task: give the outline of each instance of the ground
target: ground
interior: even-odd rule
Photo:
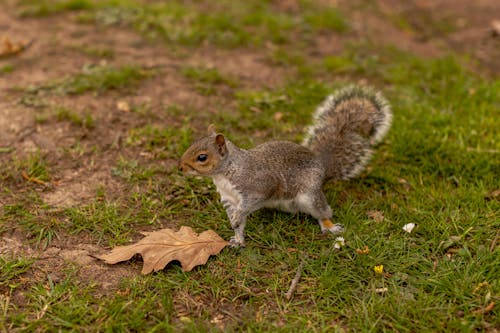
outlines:
[[[500,3],[491,0],[471,1],[250,1],[245,4],[218,2],[92,1],[88,0],[34,1],[1,1],[0,90],[0,268],[0,327],[3,331],[90,330],[214,330],[417,331],[425,327],[432,331],[499,330],[498,306],[500,261],[498,256],[499,200],[499,99],[500,37],[494,23],[500,19]],[[139,276],[141,258],[109,267],[94,257],[116,246],[140,239],[140,232],[188,225],[200,232],[211,228],[228,240],[232,232],[211,181],[182,175],[176,164],[184,149],[212,123],[245,148],[272,139],[300,140],[315,106],[333,89],[352,83],[373,85],[387,96],[394,108],[394,127],[365,172],[354,181],[329,183],[325,189],[336,219],[347,227],[345,248],[335,250],[333,238],[321,234],[311,217],[266,211],[257,213],[249,222],[246,250],[227,250],[192,272],[184,274],[175,263],[152,276]],[[290,302],[283,298],[299,264],[305,260],[305,268],[295,296]],[[7,42],[27,46],[19,54],[7,54]],[[401,227],[409,222],[418,224],[415,233],[406,234]],[[372,267],[384,264],[385,273],[376,274]]]

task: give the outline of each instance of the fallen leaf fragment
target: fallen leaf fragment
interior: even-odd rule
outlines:
[[[116,106],[119,111],[126,112],[130,112],[131,110],[130,104],[128,102],[121,100],[123,101],[118,101],[116,104]]]
[[[224,323],[224,319],[225,319],[224,315],[220,314],[217,314],[211,321],[210,319],[210,323],[214,324],[222,331],[224,331],[225,326]]]
[[[499,237],[499,231],[497,231],[496,235],[492,242],[490,246],[490,252],[493,252],[495,250],[497,241]]]
[[[0,49],[0,57],[4,57],[16,55],[22,52],[28,48],[31,44],[31,42],[26,43],[16,43],[12,41],[11,41],[9,37],[4,36],[2,40],[2,43]]]
[[[30,182],[33,182],[42,185],[46,185],[46,182],[43,181],[35,177],[31,177],[24,171],[22,171],[21,174],[23,178]]]
[[[369,253],[369,248],[366,244],[363,249],[356,249],[356,253],[361,255],[365,255]]]
[[[375,222],[382,222],[384,220],[384,216],[382,212],[380,211],[369,211],[366,213],[368,217],[372,218]]]
[[[403,184],[408,184],[408,181],[406,179],[402,178],[399,178],[397,179],[398,183]]]
[[[142,254],[143,262],[142,274],[146,274],[163,269],[171,261],[175,260],[180,261],[183,271],[191,271],[195,266],[205,264],[210,255],[217,255],[228,243],[213,231],[209,230],[203,232],[198,235],[189,227],[183,226],[176,232],[170,229],[163,229],[153,232],[144,232],[145,238],[134,244],[126,246],[118,246],[108,253],[97,257],[109,264],[113,264],[131,259],[136,254]]]
[[[130,293],[130,288],[126,288],[125,290],[120,290],[116,291],[116,294],[122,296],[128,296]]]
[[[397,182],[403,186],[406,191],[407,189],[407,191],[412,189],[412,185],[405,179],[403,178],[399,178],[398,177]]]
[[[407,223],[409,224],[405,224],[402,229],[408,233],[411,233],[414,228],[417,225],[414,223]]]
[[[485,197],[486,200],[499,200],[500,198],[500,189],[497,189],[487,194]]]
[[[384,287],[380,288],[376,288],[375,291],[376,293],[380,293],[380,294],[384,293],[388,291],[388,288],[387,287]]]
[[[283,113],[279,112],[276,112],[273,116],[274,120],[278,122],[282,120],[283,118]]]
[[[495,302],[492,302],[484,308],[482,308],[472,311],[473,314],[485,314],[491,312],[494,308]]]

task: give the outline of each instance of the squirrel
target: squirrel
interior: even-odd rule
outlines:
[[[388,101],[379,93],[367,87],[352,85],[339,90],[325,99],[315,111],[312,123],[301,145],[286,141],[273,141],[264,143],[248,150],[240,148],[220,133],[216,133],[214,124],[208,127],[208,135],[194,142],[181,157],[179,167],[183,173],[212,177],[235,234],[229,241],[232,247],[245,246],[244,231],[247,218],[251,213],[262,208],[276,208],[290,213],[304,212],[318,220],[322,232],[342,233],[344,226],[332,223],[332,211],[322,190],[323,184],[329,180],[349,179],[356,176],[362,171],[372,155],[372,147],[381,141],[389,129],[392,121],[392,113]]]

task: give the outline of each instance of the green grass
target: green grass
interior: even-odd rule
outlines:
[[[298,12],[284,12],[277,10],[267,1],[235,2],[226,0],[217,2],[203,1],[199,3],[188,1],[174,1],[145,3],[133,0],[112,1],[114,0],[99,1],[83,0],[43,1],[21,0],[20,16],[48,16],[67,11],[80,11],[80,22],[97,23],[107,26],[112,25],[125,25],[133,27],[150,39],[159,39],[165,41],[167,45],[172,47],[180,45],[194,47],[209,43],[225,48],[260,46],[267,42],[278,44],[294,44],[297,36],[304,35],[306,39],[313,33],[333,32],[342,33],[349,29],[345,16],[337,8],[316,5],[314,1],[300,1]]]
[[[12,289],[20,283],[12,284],[12,280],[13,280],[29,269],[33,261],[31,260],[21,258],[9,259],[4,258],[0,257],[0,287],[8,286]]]
[[[131,93],[143,80],[155,75],[155,70],[142,68],[132,65],[127,65],[116,68],[111,66],[91,65],[85,65],[80,72],[72,76],[69,76],[61,80],[50,82],[44,85],[28,87],[22,101],[26,106],[44,106],[39,99],[50,93],[54,93],[62,95],[79,95],[90,92],[101,93],[112,90]]]
[[[106,66],[94,66],[84,67],[81,73],[67,79],[60,84],[57,90],[68,94],[81,94],[90,91],[102,92],[109,90],[120,90],[133,88],[142,80],[152,75],[152,71],[145,70],[135,66],[126,65],[120,68],[114,68]]]
[[[213,68],[203,68],[197,67],[187,66],[182,69],[182,74],[187,78],[194,83],[196,91],[203,95],[207,96],[217,94],[221,89],[221,87],[236,88],[237,84],[236,80],[225,76],[220,73],[217,69]]]
[[[16,226],[20,226],[32,244],[37,248],[45,249],[57,238],[59,238],[59,234],[64,223],[60,218],[58,213],[51,211],[50,207],[42,202],[37,195],[34,193],[26,197],[21,198],[14,204],[5,205],[0,216],[0,222],[6,226],[12,228],[13,221]]]
[[[114,1],[22,1],[17,9],[28,10],[25,15],[65,17],[67,12],[79,11],[69,19],[101,23],[100,29],[135,29],[151,41],[165,43],[168,51],[180,48],[185,55],[220,48],[233,57],[250,47],[264,67],[279,67],[285,76],[279,85],[256,84],[247,71],[236,80],[221,62],[209,67],[183,65],[169,73],[174,81],[185,82],[206,104],[177,101],[175,92],[166,87],[165,100],[130,102],[130,111],[109,123],[105,108],[86,113],[84,107],[59,108],[52,105],[74,105],[75,98],[91,97],[94,92],[114,106],[121,95],[133,92],[155,72],[137,65],[120,67],[113,64],[121,56],[111,48],[79,49],[88,56],[108,59],[110,66],[88,66],[76,74],[54,82],[44,82],[32,90],[32,99],[23,99],[25,108],[39,108],[41,101],[47,104],[35,120],[42,134],[54,120],[69,122],[72,128],[105,128],[125,134],[117,149],[93,137],[95,131],[77,139],[62,157],[36,153],[19,158],[16,148],[0,147],[0,236],[16,230],[27,237],[28,245],[41,251],[52,246],[64,247],[68,239],[79,239],[105,249],[139,238],[139,232],[188,225],[200,232],[211,228],[227,240],[233,233],[211,180],[183,175],[175,167],[180,155],[212,122],[236,144],[247,148],[271,139],[301,140],[316,105],[338,86],[362,80],[382,91],[394,108],[394,124],[387,138],[378,148],[366,172],[349,182],[328,182],[324,188],[336,221],[345,225],[345,245],[339,250],[333,247],[335,237],[321,234],[316,221],[308,215],[262,210],[251,215],[247,227],[247,249],[224,249],[216,258],[186,274],[175,262],[156,274],[140,276],[141,259],[109,267],[110,276],[121,268],[138,273],[106,291],[94,280],[82,278],[77,265],[57,267],[60,278],[54,281],[53,274],[38,275],[37,260],[0,256],[0,331],[113,331],[344,332],[442,332],[492,331],[500,325],[498,305],[500,301],[500,255],[499,250],[500,202],[490,194],[500,188],[499,80],[481,77],[467,59],[457,54],[427,60],[394,47],[364,42],[350,43],[349,35],[342,52],[326,56],[315,54],[312,42],[316,35],[348,31],[349,14],[311,1],[299,1],[296,8],[281,9],[276,2],[250,1],[242,3],[195,1],[150,2]],[[117,191],[101,183],[94,198],[69,207],[51,207],[42,198],[58,186],[61,172],[106,159],[106,172],[119,186]],[[288,302],[284,297],[301,261],[305,265],[294,298]],[[379,211],[385,218],[377,223],[368,212]],[[409,222],[417,225],[410,235],[401,228]],[[383,265],[385,275],[373,272],[376,265]],[[497,305],[487,313],[480,312],[493,301]],[[22,172],[44,184],[23,179]],[[366,247],[369,253],[357,253]]]
[[[164,158],[168,157],[173,158],[179,158],[179,152],[188,148],[192,139],[192,132],[189,126],[185,125],[179,126],[170,126],[166,127],[160,126],[147,125],[143,127],[131,129],[129,135],[126,140],[126,144],[131,146],[144,148],[148,152],[152,153],[154,158]]]
[[[72,124],[76,126],[88,129],[92,129],[94,126],[94,120],[92,116],[89,112],[85,112],[84,115],[80,115],[77,113],[64,107],[58,107],[55,111],[55,116],[58,121],[68,121]]]
[[[229,112],[225,118],[231,127],[246,134],[258,130],[263,131],[262,136],[267,138],[297,140],[301,138],[304,126],[297,127],[297,124],[308,125],[311,120],[311,115],[315,106],[319,104],[331,90],[326,84],[315,80],[302,80],[288,83],[284,86],[273,90],[267,89],[266,90],[244,91],[237,92],[236,96],[238,100],[239,108],[239,114]],[[247,137],[246,140],[251,139]]]
[[[333,31],[342,33],[349,30],[349,26],[346,20],[343,15],[338,9],[329,7],[315,6],[314,1],[304,1],[302,2],[304,13],[304,21],[309,24],[314,31]]]
[[[67,11],[75,11],[92,9],[95,5],[94,1],[90,0],[43,0],[39,1],[35,0],[22,0],[18,2],[22,5],[21,9],[18,14],[23,17],[32,16],[39,17],[51,15]]]
[[[8,74],[14,71],[14,65],[10,64],[5,64],[1,66],[0,67],[0,75],[3,75]]]
[[[122,210],[119,206],[114,203],[101,200],[97,201],[85,206],[74,208],[69,208],[64,212],[68,219],[67,229],[72,233],[90,232],[96,239],[97,243],[102,243],[104,239],[112,241],[110,245],[122,243],[126,240],[129,234],[133,230],[131,224],[134,219],[129,212]]]
[[[19,160],[15,161],[17,169],[23,172],[23,170],[28,177],[35,178],[39,180],[44,182],[49,181],[51,177],[50,174],[50,168],[45,157],[41,153],[37,152],[29,155],[26,159]]]

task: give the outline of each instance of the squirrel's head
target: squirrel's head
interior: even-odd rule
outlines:
[[[202,175],[207,176],[212,175],[220,164],[227,156],[228,150],[227,152],[226,140],[223,134],[216,133],[214,124],[208,127],[208,136],[202,138],[193,143],[186,151],[183,155],[180,160],[179,166],[182,172],[195,175]]]

